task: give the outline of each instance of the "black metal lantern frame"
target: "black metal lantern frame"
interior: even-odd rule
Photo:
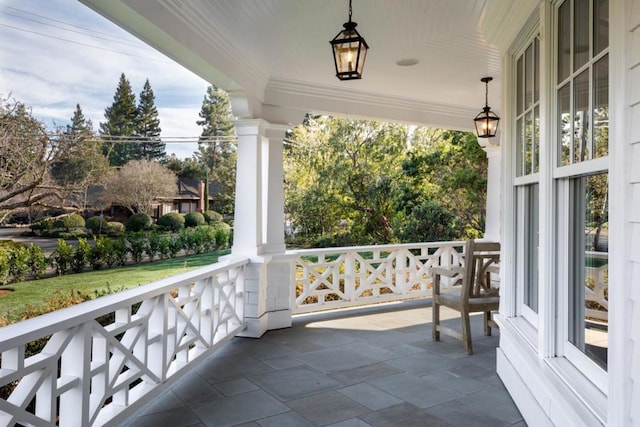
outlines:
[[[330,42],[333,49],[334,62],[336,71],[336,76],[341,80],[361,79],[367,52],[369,47],[364,38],[360,35],[356,29],[357,23],[351,20],[352,12],[351,0],[349,2],[349,21],[343,24],[344,29],[333,38]]]
[[[477,115],[474,120],[477,136],[480,138],[485,138],[494,137],[496,134],[500,118],[492,111],[488,105],[488,83],[494,79],[491,77],[484,77],[480,80],[485,83],[486,87],[485,98],[485,106],[482,112]]]

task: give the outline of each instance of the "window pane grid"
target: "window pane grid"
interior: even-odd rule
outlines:
[[[516,131],[516,176],[522,176],[534,173],[539,170],[539,105],[540,101],[539,74],[539,39],[537,35],[516,61],[516,110],[517,114]]]

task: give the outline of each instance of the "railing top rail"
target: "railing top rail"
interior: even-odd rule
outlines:
[[[311,255],[327,253],[350,252],[358,252],[379,251],[403,249],[424,248],[433,248],[445,246],[463,246],[465,241],[444,241],[442,242],[408,243],[402,244],[371,245],[365,246],[334,247],[326,248],[303,249],[297,250],[291,250],[287,251],[287,255]]]
[[[179,286],[183,286],[221,272],[248,264],[250,258],[233,258],[149,283],[114,294],[108,295],[70,307],[52,312],[0,328],[0,352],[54,333],[60,330],[76,326],[112,312],[120,308],[126,307],[141,301],[164,293]]]

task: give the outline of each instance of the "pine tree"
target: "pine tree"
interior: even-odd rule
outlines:
[[[124,73],[122,73],[114,96],[112,105],[106,108],[104,115],[107,121],[100,124],[100,132],[107,141],[104,145],[103,148],[112,166],[121,166],[134,158],[140,158],[135,152],[134,145],[125,140],[130,138],[136,134],[137,114],[135,96],[132,90],[131,86]]]
[[[91,119],[86,119],[83,113],[82,109],[78,103],[71,119],[71,124],[67,125],[66,134],[71,135],[76,135],[81,134],[85,132],[91,132],[93,129],[93,125]]]
[[[165,145],[160,138],[161,128],[157,109],[155,105],[155,97],[148,79],[147,78],[142,92],[140,93],[139,102],[137,109],[137,126],[136,135],[140,141],[138,144],[140,159],[153,160],[162,160],[166,157]]]
[[[213,209],[219,212],[229,214],[233,213],[235,195],[236,153],[235,130],[232,122],[233,118],[229,97],[226,92],[212,85],[207,88],[207,93],[204,97],[197,124],[204,127],[198,142],[199,146],[198,158],[208,167],[210,179],[218,183],[219,193],[213,196]]]

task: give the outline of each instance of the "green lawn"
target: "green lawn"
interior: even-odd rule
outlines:
[[[32,281],[19,282],[0,289],[13,289],[13,292],[0,297],[0,317],[5,317],[13,322],[19,320],[24,312],[27,305],[38,306],[57,292],[62,291],[75,290],[94,295],[95,291],[119,290],[138,286],[173,275],[217,262],[219,256],[225,255],[230,252],[227,250],[135,265],[120,267],[112,269],[73,274]]]

